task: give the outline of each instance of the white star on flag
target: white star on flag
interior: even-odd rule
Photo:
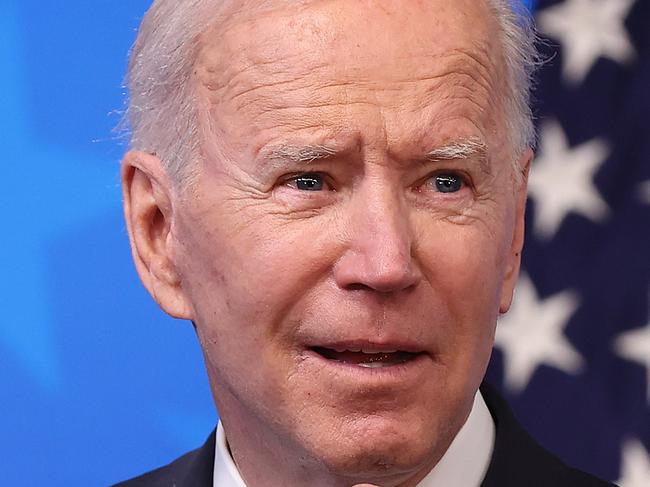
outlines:
[[[615,341],[614,346],[616,353],[621,357],[628,360],[633,361],[638,363],[646,368],[647,384],[647,400],[650,405],[650,318],[648,324],[644,327],[628,331],[620,335]]]
[[[599,58],[608,58],[621,64],[629,63],[636,55],[624,22],[636,0],[566,0],[565,2],[550,7],[540,12],[537,18],[540,30],[562,43],[564,56],[563,75],[568,82],[578,84],[584,79]]]
[[[648,487],[650,479],[650,457],[642,443],[637,440],[628,440],[623,443],[622,456],[621,477],[617,484],[621,487]]]
[[[529,193],[535,200],[535,229],[537,234],[544,238],[552,238],[569,212],[577,213],[597,222],[605,218],[609,213],[609,209],[593,182],[594,175],[610,154],[606,143],[598,138],[570,149],[565,133],[557,121],[547,121],[542,128],[540,138],[540,156],[534,161],[529,178]]]
[[[650,204],[650,181],[641,184],[639,188],[639,195],[642,201],[648,204]]]
[[[584,366],[584,360],[567,339],[563,332],[571,316],[579,305],[578,299],[572,291],[565,291],[542,300],[539,299],[533,284],[529,277],[522,275],[517,287],[511,310],[499,319],[496,332],[495,344],[504,354],[505,384],[512,392],[520,392],[525,389],[537,368],[542,365],[552,366],[569,374],[578,374]]]

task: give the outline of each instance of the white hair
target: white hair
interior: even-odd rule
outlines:
[[[517,165],[521,156],[529,148],[534,148],[536,144],[536,135],[531,104],[531,96],[534,85],[534,72],[541,63],[536,44],[537,37],[530,11],[520,0],[486,0],[500,26],[500,41],[502,45],[502,54],[506,72],[504,89],[502,95],[507,137],[513,157],[512,161],[517,177],[521,176],[521,169]]]
[[[199,47],[200,37],[214,21],[214,15],[226,1],[222,0],[155,0],[144,17],[130,55],[127,75],[128,105],[123,123],[130,133],[130,148],[155,154],[159,157],[172,180],[176,182],[188,181],[200,158],[199,107],[191,79]],[[502,97],[508,141],[513,152],[513,164],[517,161],[526,149],[535,144],[535,134],[530,105],[533,72],[538,62],[534,31],[528,10],[517,0],[486,0],[500,26],[500,34],[506,73],[505,88]]]

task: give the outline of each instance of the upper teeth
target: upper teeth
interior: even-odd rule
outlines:
[[[354,348],[349,348],[347,349],[334,349],[337,350],[335,351],[340,353],[345,352],[361,352],[367,354],[384,354],[395,353],[398,351],[396,350],[388,350],[376,349]]]

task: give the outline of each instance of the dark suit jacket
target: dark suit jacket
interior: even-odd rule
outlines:
[[[496,424],[496,438],[494,451],[488,471],[481,487],[604,487],[613,485],[582,472],[566,466],[556,457],[537,444],[523,429],[515,419],[507,404],[494,389],[483,383],[481,391]],[[202,447],[187,454],[166,466],[126,482],[121,483],[114,487],[212,487],[215,444],[214,430]]]

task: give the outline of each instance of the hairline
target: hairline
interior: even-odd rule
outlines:
[[[228,12],[227,7],[237,3],[231,0],[187,0],[184,7],[187,17],[179,19],[169,6],[176,3],[169,0],[155,0],[142,22],[137,40],[131,51],[127,81],[130,97],[123,127],[130,128],[130,148],[158,154],[172,181],[179,186],[191,186],[199,164],[201,139],[199,113],[199,101],[191,78],[201,47],[202,36],[207,32],[218,27]],[[518,161],[525,150],[534,145],[535,139],[529,100],[532,71],[537,60],[534,48],[534,31],[526,14],[506,0],[485,0],[493,15],[500,32],[500,64],[505,71],[504,80],[498,94],[504,119],[504,129],[515,177],[519,177]],[[163,58],[157,74],[162,78],[166,77],[160,71],[171,70],[167,78],[156,83],[154,74],[146,72],[147,62],[156,53]],[[185,26],[185,37],[177,41],[177,46],[158,31],[178,29],[179,23]],[[518,66],[509,59],[513,53],[517,54],[522,65]],[[158,120],[174,120],[164,128],[154,122]],[[525,46],[512,45],[518,40],[524,39],[531,43]],[[172,96],[164,97],[170,90]]]

